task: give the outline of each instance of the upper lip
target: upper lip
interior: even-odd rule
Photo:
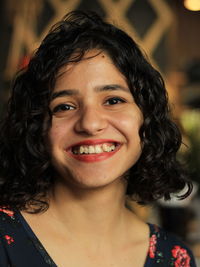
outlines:
[[[68,150],[74,147],[78,146],[87,145],[87,146],[92,145],[96,145],[106,143],[115,143],[117,145],[121,144],[119,143],[121,142],[111,139],[87,139],[88,140],[84,140],[74,144],[70,145],[71,146],[66,149]]]

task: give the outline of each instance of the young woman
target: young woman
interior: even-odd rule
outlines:
[[[177,128],[170,118],[165,86],[160,74],[148,63],[135,42],[123,31],[105,22],[95,14],[76,11],[66,15],[63,20],[53,27],[31,59],[28,67],[19,73],[14,83],[6,117],[1,123],[0,136],[0,234],[0,266],[30,267],[35,266],[86,267],[106,267],[195,266],[191,251],[179,240],[157,227],[143,222],[134,214],[126,208],[126,197],[130,196],[136,201],[143,203],[150,203],[162,197],[169,199],[171,193],[178,192],[187,185],[188,191],[184,198],[191,192],[191,184],[187,180],[176,158],[176,153],[181,143],[181,137]]]

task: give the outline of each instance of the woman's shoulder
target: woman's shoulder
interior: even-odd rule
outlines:
[[[13,210],[7,207],[4,207],[0,206],[0,220],[4,219],[3,218],[8,216],[9,218],[13,218],[15,213]]]
[[[6,207],[0,207],[0,266],[18,266],[23,267],[27,266],[31,267],[40,266],[55,266],[42,250],[42,248],[40,244],[33,235],[30,235],[28,230],[25,225],[22,219],[21,213],[17,210],[13,210]]]
[[[11,266],[9,265],[10,263],[8,253],[8,248],[12,248],[15,242],[14,235],[14,229],[13,224],[14,226],[16,221],[15,212],[10,209],[9,208],[0,206],[0,256],[1,254],[0,261],[0,266]]]
[[[0,207],[0,238],[3,243],[5,242],[9,245],[14,242],[14,240],[11,234],[12,232],[12,235],[14,231],[16,227],[15,227],[18,223],[18,221],[14,211],[6,207]]]
[[[14,223],[17,222],[17,218],[16,214],[17,212],[12,210],[12,209],[5,207],[0,206],[0,229],[2,229],[2,226],[8,225],[9,227],[9,225]]]
[[[161,266],[174,266],[195,267],[196,265],[194,259],[194,257],[190,249],[181,239],[176,236],[153,224],[149,224],[150,230],[150,236],[149,251],[148,258]]]

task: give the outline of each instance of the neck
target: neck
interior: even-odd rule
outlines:
[[[126,186],[121,180],[116,183],[103,188],[93,189],[74,189],[71,187],[65,187],[61,184],[58,183],[55,187],[50,199],[50,206],[49,211],[54,219],[59,221],[62,227],[66,228],[74,235],[84,239],[87,235],[87,239],[104,239],[113,238],[117,232],[125,228],[125,223],[127,216],[131,216],[125,207],[125,194]]]

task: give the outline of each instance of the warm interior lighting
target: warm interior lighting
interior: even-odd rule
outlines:
[[[200,0],[185,0],[184,3],[185,8],[189,9],[187,10],[195,11],[199,11],[200,9]]]

